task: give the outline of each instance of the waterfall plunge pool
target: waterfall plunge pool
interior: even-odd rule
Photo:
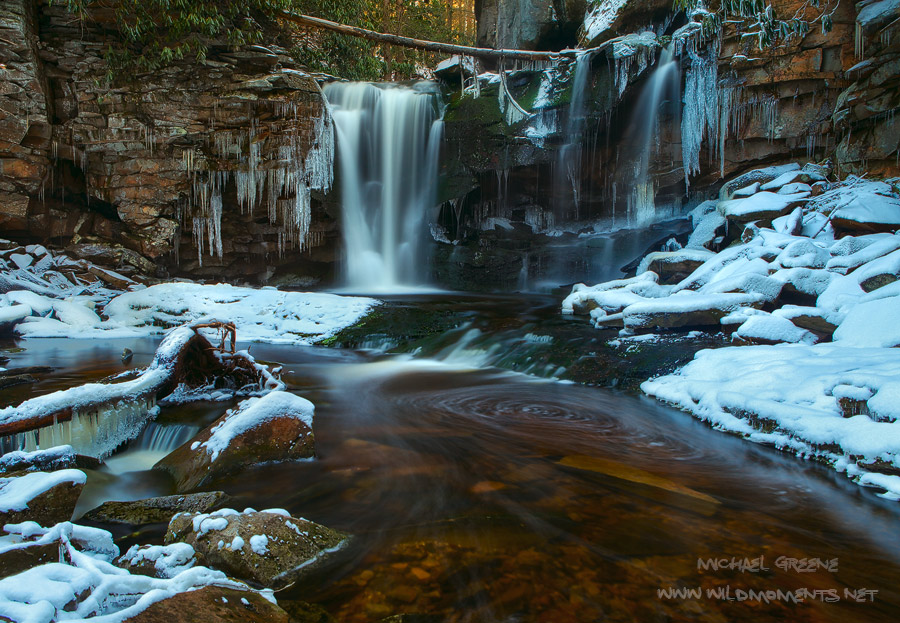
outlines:
[[[289,389],[315,402],[316,461],[265,465],[213,484],[236,498],[238,507],[277,507],[357,536],[351,547],[303,582],[277,594],[278,601],[302,600],[318,604],[340,621],[376,621],[395,614],[419,614],[429,621],[895,621],[900,605],[895,579],[900,571],[896,507],[829,470],[712,430],[683,413],[629,393],[553,381],[491,367],[519,347],[518,359],[527,370],[527,358],[559,341],[586,341],[590,330],[576,321],[560,320],[549,299],[538,297],[420,297],[389,302],[398,310],[431,309],[417,330],[432,341],[417,340],[418,355],[385,355],[388,340],[373,340],[366,350],[252,344],[257,359],[282,363]],[[171,493],[171,482],[147,468],[146,454],[165,452],[217,417],[228,405],[199,404],[166,408],[144,434],[90,475],[78,513],[109,499],[130,499]],[[40,364],[58,367],[58,374],[28,391],[40,393],[122,371],[122,347],[136,351],[132,365],[145,365],[153,351],[153,340],[29,340],[17,342],[23,351],[10,354],[10,366]],[[799,572],[791,560],[836,561],[836,571]],[[854,602],[847,596],[861,589],[874,590],[873,601]],[[732,568],[698,569],[698,561],[723,560]],[[141,534],[141,542],[162,538],[159,529]],[[701,588],[701,597],[672,590]],[[531,372],[543,375],[554,372],[541,364]]]

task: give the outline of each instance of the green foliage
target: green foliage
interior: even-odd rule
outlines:
[[[108,79],[157,70],[179,60],[193,57],[201,60],[206,57],[210,45],[226,43],[232,46],[264,42],[266,35],[274,36],[278,12],[291,11],[307,14],[354,26],[420,38],[464,43],[466,38],[452,27],[450,0],[114,0],[114,13],[119,37],[107,48],[106,57],[110,71]],[[417,65],[430,63],[434,56],[424,52],[383,46],[367,40],[322,30],[310,30],[303,36],[295,36],[292,54],[311,70],[328,72],[352,79],[404,78],[414,74]],[[49,0],[65,5],[69,11],[83,19],[89,19],[91,0]],[[281,23],[282,33],[292,26]]]

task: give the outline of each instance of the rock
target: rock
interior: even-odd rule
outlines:
[[[283,511],[246,511],[242,514],[227,508],[210,514],[178,514],[171,520],[166,536],[166,543],[182,542],[192,546],[203,564],[219,569],[231,576],[269,587],[281,587],[293,582],[301,571],[310,569],[312,565],[346,543],[347,535],[303,519],[295,518]]]
[[[52,471],[75,468],[97,469],[101,464],[100,460],[76,454],[71,445],[55,446],[45,450],[36,450],[32,452],[18,451],[9,452],[0,457],[0,475],[17,472]]]
[[[870,292],[894,282],[900,278],[900,249],[878,258],[861,266],[849,274],[856,279],[862,289],[867,292]]]
[[[728,181],[721,187],[719,196],[720,200],[728,200],[735,196],[736,191],[740,189],[744,189],[753,184],[757,184],[761,185],[772,181],[784,174],[801,170],[800,164],[792,163],[793,164],[775,166],[752,170]]]
[[[312,423],[314,407],[309,401],[286,392],[274,391],[261,398],[248,399],[229,411],[193,439],[171,453],[154,466],[171,474],[175,480],[177,490],[186,491],[261,462],[290,460],[314,457],[315,451]]]
[[[124,620],[133,623],[290,623],[290,617],[284,610],[255,591],[246,591],[217,586],[208,586],[198,589],[180,593],[151,605],[138,614]]]
[[[729,220],[738,223],[747,223],[751,221],[769,221],[789,213],[796,207],[802,205],[810,194],[805,192],[788,195],[783,195],[764,191],[743,199],[734,199],[720,202],[717,209]]]
[[[193,513],[207,513],[226,506],[231,502],[231,498],[221,491],[157,497],[127,502],[108,501],[85,514],[84,519],[100,523],[114,523],[135,525],[169,522],[176,513],[186,512]]]
[[[818,307],[786,305],[773,312],[773,316],[779,316],[789,320],[798,327],[812,332],[820,336],[831,336],[839,323],[835,321],[832,313]]]
[[[18,476],[0,478],[0,526],[28,521],[33,521],[44,526],[51,526],[71,519],[79,496],[86,481],[85,473],[78,470],[68,469],[55,472],[33,472]]]
[[[751,316],[734,331],[734,336],[746,342],[753,344],[763,344],[792,343],[814,344],[819,340],[813,333],[799,327],[786,318],[765,314]]]
[[[742,307],[760,307],[764,301],[764,296],[757,294],[740,293],[698,294],[691,292],[690,294],[676,295],[630,305],[623,310],[623,319],[625,328],[636,330],[640,329],[706,326],[718,326],[722,318]]]
[[[652,22],[653,18],[661,11],[669,9],[669,4],[664,0],[600,0],[590,3],[590,12],[584,17],[584,23],[580,36],[580,47],[585,48],[595,47],[621,33],[634,31],[639,25]]]
[[[67,541],[83,552],[88,551],[109,559],[118,554],[118,549],[114,542],[110,533],[95,528],[77,525],[68,522],[58,523],[49,528],[44,528],[31,520],[20,523],[7,525],[2,529],[6,534],[4,541],[0,546],[0,577],[12,576],[45,563],[58,563]]]
[[[677,283],[691,274],[707,260],[716,255],[709,250],[688,248],[671,252],[657,252],[651,253],[644,257],[637,269],[637,274],[641,274],[649,270],[659,275],[659,284],[672,284]]]
[[[59,558],[59,545],[56,541],[52,543],[23,543],[16,547],[5,548],[0,546],[0,578],[12,576],[39,565],[52,562],[57,562]]]
[[[292,623],[335,623],[334,618],[325,610],[320,606],[301,601],[287,600],[279,600],[279,605],[290,615]]]

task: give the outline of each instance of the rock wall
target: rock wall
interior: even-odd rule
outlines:
[[[7,0],[0,5],[0,154],[0,228],[6,236],[68,247],[71,252],[126,271],[265,282],[278,266],[298,266],[314,278],[328,273],[333,252],[321,254],[321,247],[334,240],[334,221],[323,210],[318,199],[331,183],[332,134],[323,96],[315,80],[295,67],[281,48],[250,46],[237,50],[212,43],[206,60],[183,61],[156,72],[108,81],[103,57],[114,22],[108,10],[95,9],[83,23],[67,12],[64,3],[49,4],[46,0]]]

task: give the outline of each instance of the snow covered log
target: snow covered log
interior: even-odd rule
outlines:
[[[154,415],[157,401],[178,391],[182,394],[188,389],[227,385],[239,390],[248,387],[257,392],[277,388],[281,385],[264,367],[256,364],[247,353],[228,354],[217,352],[207,340],[189,325],[172,330],[162,341],[150,366],[134,379],[115,383],[91,383],[27,400],[17,406],[0,409],[0,447],[30,450],[68,444],[81,454],[98,457],[106,456],[122,443],[138,435],[144,424]]]

